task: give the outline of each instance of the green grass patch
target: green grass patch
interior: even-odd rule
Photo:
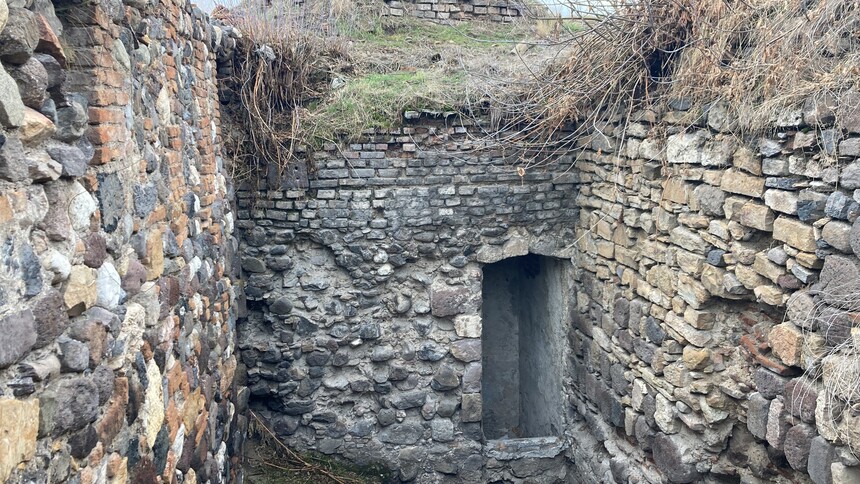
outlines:
[[[440,69],[428,70],[417,70],[413,72],[375,73],[347,80],[345,85],[329,94],[327,98],[310,107],[308,121],[310,138],[318,143],[335,140],[341,134],[348,138],[357,136],[366,128],[389,128],[399,125],[402,121],[404,111],[411,110],[453,111],[457,109],[457,102],[466,78],[464,73],[447,73]]]
[[[368,23],[361,28],[353,27],[342,27],[342,34],[351,39],[368,44],[372,48],[386,48],[407,49],[423,44],[450,44],[470,48],[485,48],[504,43],[515,43],[527,37],[528,28],[520,23],[461,22],[454,24],[442,24],[410,18],[383,17]]]

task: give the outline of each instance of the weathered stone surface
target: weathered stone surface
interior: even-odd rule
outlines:
[[[769,410],[771,402],[758,393],[754,393],[749,396],[747,419],[747,426],[751,434],[760,439],[765,439],[767,431]]]
[[[769,333],[768,338],[771,347],[774,353],[788,366],[799,366],[803,343],[803,336],[799,329],[791,323],[783,323],[773,327]]]
[[[438,317],[444,317],[456,315],[463,312],[463,304],[469,299],[470,291],[464,287],[434,287],[431,291],[430,303],[432,314]]]
[[[747,202],[740,206],[737,212],[737,220],[745,226],[764,231],[772,231],[774,227],[774,221],[775,217],[773,211],[765,205],[754,202]]]
[[[379,437],[380,441],[391,444],[400,445],[412,445],[417,443],[421,438],[424,432],[424,428],[420,424],[414,423],[404,423],[402,424],[392,425],[385,428],[379,433]]]
[[[56,436],[65,432],[79,430],[95,419],[98,413],[98,388],[92,380],[86,377],[78,377],[72,379],[60,381],[49,387],[40,398],[41,411],[39,429],[39,434]]]
[[[773,447],[782,450],[786,434],[790,426],[786,419],[785,405],[781,399],[773,399],[770,403],[767,421],[766,438],[767,442]]]
[[[761,395],[762,396],[768,399],[772,399],[779,395],[783,395],[785,390],[785,386],[789,379],[776,374],[766,368],[760,367],[755,370],[753,375],[756,388]]]
[[[807,468],[810,477],[815,484],[830,484],[832,481],[831,466],[835,459],[835,452],[833,446],[821,436],[817,436],[811,439]]]
[[[23,113],[23,119],[18,133],[21,141],[26,145],[35,145],[51,137],[54,133],[56,128],[53,122],[41,113],[25,106]]]
[[[23,116],[24,104],[21,98],[16,82],[1,65],[0,68],[0,124],[6,127],[19,127],[23,122]]]
[[[26,106],[39,111],[48,96],[47,92],[49,79],[47,71],[41,62],[34,57],[30,57],[27,61],[20,65],[9,69],[9,74],[16,82],[18,86],[22,101]]]
[[[27,61],[38,44],[39,36],[37,17],[33,12],[19,7],[10,7],[8,15],[8,21],[5,27],[0,32],[0,60],[13,64],[21,64]]]
[[[815,235],[813,227],[791,217],[779,216],[773,224],[773,238],[780,241],[784,242],[792,247],[803,251],[814,252],[817,248]]]
[[[842,252],[848,253],[852,253],[851,242],[851,234],[852,226],[845,222],[833,220],[824,225],[821,232],[821,238],[834,248]]]
[[[748,196],[760,199],[763,195],[765,186],[765,179],[760,177],[752,176],[733,169],[729,169],[723,174],[720,188],[724,191]]]
[[[0,321],[0,328],[2,328],[4,337],[0,339],[0,368],[5,368],[16,362],[28,352],[36,343],[38,338],[34,316],[32,311],[28,309],[5,316]]]
[[[666,476],[671,483],[687,483],[696,482],[700,477],[692,458],[688,453],[687,444],[681,436],[670,436],[658,434],[654,439],[652,452],[656,465]]]
[[[814,430],[811,426],[804,424],[798,424],[790,428],[786,433],[783,449],[787,460],[792,468],[806,472],[812,438],[816,435]]]
[[[66,308],[71,312],[79,313],[91,307],[96,304],[98,293],[96,282],[97,278],[97,273],[94,269],[83,266],[73,266],[68,280],[65,287],[63,295]]]
[[[477,339],[468,339],[466,340],[456,341],[450,345],[451,354],[458,360],[466,362],[479,361],[482,355],[481,346],[481,340]]]
[[[12,472],[21,463],[29,460],[35,456],[40,407],[38,399],[18,400],[4,397],[0,397],[0,481],[6,482]]]

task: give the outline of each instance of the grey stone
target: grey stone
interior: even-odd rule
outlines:
[[[80,148],[66,144],[56,143],[48,146],[46,149],[51,158],[62,165],[62,177],[79,177],[85,175],[90,158],[86,156]]]
[[[365,340],[375,340],[380,338],[381,334],[381,329],[378,323],[363,323],[359,329],[359,337]]]
[[[841,188],[851,190],[860,188],[860,162],[855,162],[846,166],[842,171],[840,181]]]
[[[826,257],[820,275],[820,285],[817,289],[823,301],[834,306],[850,309],[850,303],[856,294],[860,293],[860,260],[853,256],[834,255]]]
[[[452,421],[448,419],[438,418],[431,421],[432,440],[439,442],[450,442],[454,440],[454,426]]]
[[[645,320],[644,328],[646,337],[654,344],[659,345],[663,342],[666,336],[666,332],[660,327],[659,323],[655,318],[648,316]]]
[[[460,380],[458,374],[453,368],[447,365],[442,365],[435,373],[431,381],[431,388],[437,391],[450,391],[460,386]]]
[[[2,328],[3,336],[0,340],[0,369],[5,368],[16,362],[26,354],[36,344],[38,335],[36,329],[36,324],[33,313],[30,309],[8,315],[0,320],[0,328]]]
[[[14,136],[6,136],[0,133],[0,179],[16,182],[27,179],[29,174],[28,164],[24,152],[23,145],[19,138]]]
[[[860,217],[853,223],[851,231],[849,235],[849,244],[855,256],[860,257]]]
[[[42,65],[47,75],[47,89],[50,90],[58,87],[62,85],[66,78],[66,72],[57,60],[57,59],[50,55],[41,53],[35,53],[33,58],[38,60]]]
[[[99,395],[98,388],[90,378],[84,377],[79,377],[58,382],[47,388],[40,398],[40,419],[39,434],[57,436],[65,432],[79,430],[96,419],[98,412]]]
[[[799,194],[797,205],[797,214],[800,219],[805,222],[813,222],[825,216],[825,209],[827,204],[828,196],[824,194],[810,190],[802,190]]]
[[[67,372],[80,372],[86,370],[89,366],[90,353],[87,344],[76,340],[64,337],[60,339],[59,343],[61,354],[60,362],[62,371]]]
[[[270,304],[269,308],[272,313],[277,315],[284,316],[289,314],[293,311],[293,306],[289,299],[285,296],[281,296],[276,299]]]
[[[722,189],[706,184],[702,184],[693,189],[693,195],[696,199],[701,210],[705,215],[722,217],[724,213],[724,205],[726,194]]]
[[[101,220],[104,230],[108,233],[114,232],[117,228],[119,223],[126,211],[125,197],[120,195],[124,193],[123,182],[116,173],[105,173],[98,176],[98,184],[97,196],[101,213]]]
[[[408,422],[402,424],[392,425],[385,428],[379,432],[379,441],[386,443],[400,445],[412,445],[417,443],[421,438],[424,432],[423,426],[417,423]]]
[[[385,427],[393,424],[396,420],[396,414],[395,410],[391,409],[381,409],[377,414],[377,420],[380,426]]]
[[[9,11],[9,18],[7,24],[0,34],[0,60],[6,63],[17,64],[23,64],[30,58],[37,45],[40,38],[37,18],[36,14],[23,8],[11,7]]]
[[[652,452],[655,464],[666,476],[671,483],[688,483],[695,482],[701,477],[693,463],[684,462],[685,445],[682,441],[683,437],[678,435],[668,436],[664,434],[658,434],[654,440]]]
[[[12,128],[20,126],[23,122],[24,104],[19,93],[18,86],[14,79],[9,75],[2,65],[0,65],[0,122],[3,126]]]
[[[770,407],[770,401],[765,398],[759,393],[754,393],[749,396],[747,419],[747,427],[752,435],[759,439],[765,439],[767,434],[768,418]]]
[[[58,140],[66,142],[73,142],[81,138],[88,126],[89,117],[86,106],[76,100],[70,99],[66,106],[62,107],[57,110],[57,130],[54,136]],[[86,157],[91,158],[91,154],[88,157],[84,149]]]
[[[462,384],[463,384],[463,393],[477,393],[481,391],[482,366],[480,362],[467,364],[464,371]]]
[[[18,66],[9,69],[9,74],[17,83],[24,105],[39,111],[48,97],[47,93],[49,77],[47,72],[42,63],[32,56],[26,62]]]
[[[427,394],[424,390],[414,390],[413,391],[403,392],[397,395],[391,399],[391,403],[396,409],[403,410],[420,407],[425,404]]]
[[[158,195],[156,187],[151,184],[142,185],[138,184],[133,187],[133,203],[135,215],[139,217],[144,218],[155,209],[158,199]]]
[[[806,472],[811,443],[816,434],[814,429],[810,426],[805,424],[798,424],[790,428],[786,434],[783,450],[787,460],[792,468]]]
[[[18,263],[20,268],[22,279],[24,283],[24,290],[23,294],[26,298],[30,298],[42,292],[43,282],[41,271],[41,262],[39,258],[35,253],[29,244],[23,244],[19,251]]]
[[[772,399],[779,395],[783,395],[788,379],[773,372],[763,367],[760,367],[755,370],[753,375],[756,388],[761,396],[768,399]]]
[[[437,361],[443,358],[448,352],[445,348],[433,342],[425,342],[416,353],[419,360],[426,361]]]
[[[816,436],[811,440],[808,458],[807,471],[812,481],[816,484],[830,484],[832,480],[831,465],[836,459],[836,454],[833,446],[821,436]]]
[[[480,422],[482,418],[482,400],[480,394],[463,394],[461,398],[461,422]]]
[[[465,339],[451,343],[450,348],[451,354],[457,359],[464,362],[480,361],[482,356],[481,345],[481,339]]]
[[[840,191],[836,191],[831,193],[827,200],[824,211],[827,216],[838,219],[848,219],[851,215],[856,216],[860,211],[860,205],[850,197]]]

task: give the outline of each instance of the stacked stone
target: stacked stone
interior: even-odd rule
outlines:
[[[233,380],[234,293],[230,280],[232,219],[219,154],[217,94],[211,30],[205,17],[185,2],[89,2],[68,5],[59,16],[50,1],[0,1],[0,242],[0,395],[0,482],[153,482],[163,480],[224,482],[235,475],[244,423]]]
[[[238,225],[242,231],[240,254],[248,308],[247,321],[240,324],[239,348],[251,394],[251,406],[270,423],[274,431],[291,446],[342,456],[358,463],[379,462],[391,467],[403,481],[486,482],[504,478],[517,482],[546,476],[546,482],[563,481],[568,465],[560,444],[538,451],[528,446],[518,453],[515,442],[495,453],[483,449],[481,382],[481,264],[534,251],[570,258],[560,242],[573,239],[575,176],[569,173],[570,156],[548,169],[529,170],[520,178],[511,159],[473,140],[482,127],[456,124],[423,116],[400,129],[372,131],[344,147],[330,146],[312,156],[315,169],[307,180],[288,179],[275,186],[245,184],[238,189]]]
[[[522,4],[505,0],[496,1],[482,0],[386,0],[387,14],[391,16],[399,17],[406,15],[427,19],[452,20],[462,20],[466,19],[485,20],[496,22],[511,22],[522,16],[523,8]]]
[[[578,232],[579,304],[574,345],[579,414],[601,413],[607,422],[637,441],[640,450],[630,453],[606,449],[622,461],[653,459],[670,482],[695,482],[708,473],[778,481],[791,469],[808,474],[814,483],[858,482],[860,470],[849,445],[856,442],[857,424],[844,407],[857,391],[842,369],[858,365],[856,312],[860,295],[860,221],[859,161],[860,95],[851,92],[838,102],[814,103],[780,116],[774,136],[750,141],[734,137],[735,124],[719,102],[702,113],[688,111],[689,103],[673,102],[664,109],[636,113],[627,124],[606,122],[580,143],[582,161],[576,163],[583,183],[577,201],[582,210]]]

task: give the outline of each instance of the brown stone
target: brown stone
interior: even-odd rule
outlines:
[[[155,280],[159,278],[164,271],[164,258],[162,234],[161,230],[152,230],[148,236],[146,244],[146,276],[147,280]]]
[[[774,220],[774,212],[768,207],[762,204],[750,201],[742,205],[738,211],[738,220],[742,225],[762,231],[769,231],[773,230]]]
[[[779,216],[773,224],[773,239],[784,242],[790,246],[805,252],[813,252],[817,249],[816,240],[813,227],[793,218],[784,216]]]
[[[710,351],[706,349],[700,349],[689,346],[685,346],[683,352],[683,360],[688,369],[692,371],[701,370],[710,364],[711,361],[710,356]]]
[[[793,366],[799,366],[803,340],[803,336],[799,329],[791,323],[788,322],[779,324],[773,327],[769,333],[768,338],[771,347],[775,355],[779,357],[786,365]]]
[[[96,303],[97,298],[96,275],[96,270],[81,265],[72,267],[69,278],[64,289],[63,296],[66,307],[70,314],[78,314],[91,307]]]
[[[765,186],[765,179],[760,177],[749,175],[734,169],[729,169],[723,174],[720,187],[724,191],[748,196],[757,198],[761,198],[763,194]]]
[[[19,131],[19,136],[22,142],[26,145],[34,145],[49,138],[54,134],[56,127],[52,121],[37,111],[25,106],[23,121]]]
[[[9,398],[0,398],[0,482],[6,482],[13,470],[17,467],[19,463],[27,461],[33,457],[35,453],[39,422],[39,414],[40,408],[38,399],[20,400]]]
[[[67,60],[61,42],[43,15],[40,14],[36,16],[39,29],[39,40],[35,50],[42,53],[50,55],[56,59],[62,67],[65,67]]]

